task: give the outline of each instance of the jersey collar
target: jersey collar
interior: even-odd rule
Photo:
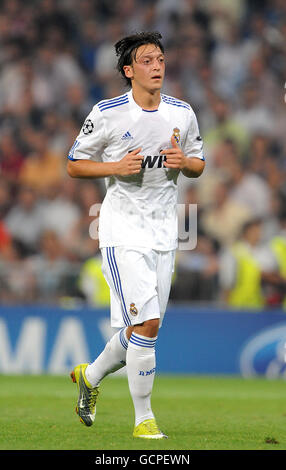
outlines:
[[[162,97],[157,110],[145,110],[140,107],[135,101],[133,97],[132,89],[127,92],[129,101],[130,111],[134,119],[136,120],[144,113],[152,115],[156,115],[156,113],[162,114],[162,110],[164,115],[164,111],[166,112],[165,108],[165,104],[162,100]]]

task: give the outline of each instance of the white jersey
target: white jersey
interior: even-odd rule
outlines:
[[[113,176],[106,179],[106,194],[100,211],[99,224],[99,236],[100,248],[119,246],[140,246],[162,251],[174,250],[177,246],[178,231],[177,212],[177,181],[179,170],[165,168],[163,164],[165,158],[159,151],[171,147],[171,138],[173,134],[186,156],[199,158],[204,160],[202,140],[200,136],[196,117],[190,105],[180,100],[161,94],[161,103],[156,111],[143,110],[133,99],[132,90],[115,98],[101,101],[92,108],[68,156],[69,160],[87,159],[99,162],[115,162],[121,160],[127,153],[140,147],[142,148],[140,154],[144,156],[140,173],[132,176]]]

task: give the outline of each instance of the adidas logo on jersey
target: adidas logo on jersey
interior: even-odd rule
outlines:
[[[133,139],[133,138],[129,131],[128,131],[122,136],[121,140],[128,140]]]

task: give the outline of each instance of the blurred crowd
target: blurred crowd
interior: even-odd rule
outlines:
[[[125,91],[123,80],[115,71],[116,61],[113,44],[120,38],[136,31],[161,31],[166,51],[166,77],[163,92],[189,102],[197,115],[204,143],[206,162],[205,172],[197,181],[179,177],[179,203],[197,205],[197,243],[195,249],[178,251],[171,295],[171,302],[209,303],[241,308],[286,307],[286,112],[286,4],[284,0],[123,0],[29,0],[0,0],[0,299],[2,303],[69,303],[71,299],[97,306],[108,305],[109,295],[100,270],[100,255],[96,238],[90,233],[97,214],[96,207],[105,195],[102,181],[74,180],[66,175],[66,157],[89,111],[97,101],[119,95]],[[187,232],[189,221],[187,210],[182,222]]]

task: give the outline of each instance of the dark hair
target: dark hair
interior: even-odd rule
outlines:
[[[164,48],[160,40],[162,37],[159,32],[139,32],[124,38],[120,40],[114,45],[117,57],[118,57],[117,69],[121,74],[127,84],[127,85],[131,85],[131,80],[126,77],[123,67],[126,65],[131,65],[134,58],[135,60],[137,49],[141,46],[147,44],[153,44],[157,47],[164,53]]]
[[[242,236],[245,235],[248,230],[254,226],[260,225],[262,224],[264,220],[263,217],[260,217],[256,216],[258,217],[254,217],[246,221],[243,225],[241,229],[241,234]]]

